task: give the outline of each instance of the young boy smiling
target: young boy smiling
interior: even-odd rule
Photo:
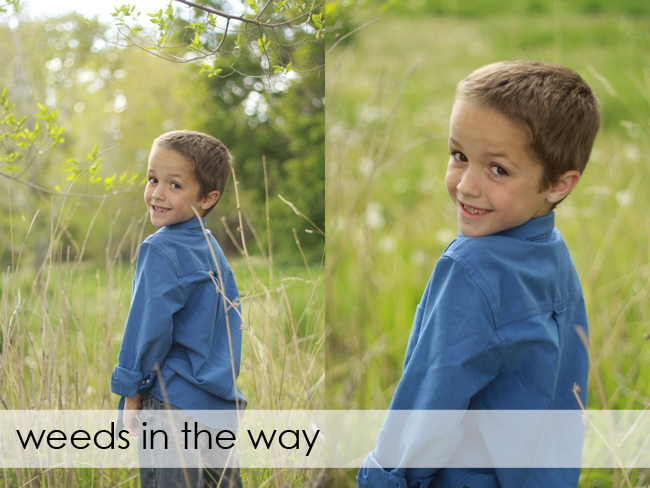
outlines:
[[[579,406],[572,388],[578,384],[581,402],[586,402],[588,356],[579,331],[587,333],[587,320],[581,286],[568,250],[554,223],[554,208],[575,188],[587,163],[600,123],[599,104],[587,82],[568,68],[537,61],[498,62],[479,69],[459,83],[450,122],[449,161],[444,184],[456,208],[460,233],[439,259],[416,312],[406,352],[403,374],[391,403],[390,410],[578,410]],[[380,462],[383,452],[390,452],[391,445],[382,445],[381,436],[376,449],[365,461],[357,477],[359,486],[503,488],[534,487],[576,487],[580,469],[486,469],[383,468]]]
[[[133,285],[131,305],[126,323],[118,361],[111,378],[111,390],[121,396],[119,410],[124,409],[123,424],[133,435],[138,433],[137,411],[142,410],[233,410],[245,408],[246,402],[235,382],[239,370],[241,351],[241,322],[238,291],[230,266],[213,236],[207,231],[208,243],[194,209],[200,214],[205,227],[205,217],[214,207],[222,195],[231,171],[231,157],[224,144],[209,135],[190,131],[173,131],[154,140],[149,160],[144,198],[152,224],[160,229],[140,245]],[[220,487],[241,486],[238,469],[212,470],[208,478],[202,470],[154,469],[141,466],[141,486],[163,488],[181,486],[209,486],[210,478],[218,480],[225,475]]]

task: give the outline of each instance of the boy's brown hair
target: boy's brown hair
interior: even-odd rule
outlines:
[[[576,170],[582,173],[587,164],[600,123],[599,103],[590,86],[576,73],[568,68],[541,61],[521,60],[497,62],[480,68],[458,83],[455,100],[461,99],[481,107],[497,110],[525,128],[530,135],[530,154],[543,168],[543,174],[539,191],[544,191],[557,182],[562,174],[570,170]]]
[[[205,198],[213,190],[219,191],[220,199],[224,191],[232,169],[232,157],[225,145],[219,140],[210,135],[199,132],[186,130],[178,130],[163,134],[153,141],[153,148],[175,151],[184,157],[193,165],[195,177],[200,186],[199,199]],[[203,215],[207,215],[216,205],[216,203],[211,207],[203,211]]]

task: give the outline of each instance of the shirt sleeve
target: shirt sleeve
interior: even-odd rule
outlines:
[[[156,364],[162,364],[172,345],[173,315],[182,308],[185,302],[185,290],[170,259],[150,244],[145,242],[140,247],[133,285],[131,305],[127,319],[117,364],[114,369],[111,379],[111,391],[119,395],[131,397],[138,393],[147,392],[153,385],[156,374],[154,369]]]
[[[468,410],[474,396],[493,380],[501,369],[505,350],[497,334],[493,313],[485,293],[461,265],[451,258],[444,256],[439,260],[417,309],[407,348],[403,373],[391,403],[390,410]],[[457,425],[410,425],[399,433],[388,424],[390,413],[380,433],[370,464],[359,471],[358,486],[376,486],[371,483],[365,484],[360,481],[376,477],[388,479],[386,486],[428,486],[435,475],[437,468],[424,468],[410,469],[402,467],[390,469],[395,458],[395,449],[399,450],[400,466],[408,465],[408,459],[421,458],[423,448],[430,450],[428,454],[443,466],[445,458],[451,457],[462,440],[462,433]],[[383,472],[369,473],[371,463],[384,467]]]

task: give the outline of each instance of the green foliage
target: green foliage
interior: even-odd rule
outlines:
[[[254,0],[247,0],[244,15],[232,5],[226,2],[212,2],[191,8],[189,21],[185,19],[185,10],[174,10],[171,2],[166,9],[146,14],[155,31],[141,24],[139,14],[134,14],[134,7],[126,4],[116,9],[112,15],[122,37],[146,50],[155,51],[156,55],[180,62],[197,61],[202,67],[201,72],[207,72],[209,77],[218,76],[224,78],[237,74],[261,78],[268,78],[299,58],[303,61],[301,71],[321,67],[308,57],[297,55],[301,50],[309,49],[306,45],[322,40],[326,24],[320,4],[308,4],[297,2],[271,1],[260,4]]]
[[[324,228],[325,213],[324,182],[324,79],[319,71],[298,74],[291,72],[293,64],[289,63],[274,79],[274,91],[269,94],[269,86],[251,77],[236,74],[225,79],[214,77],[202,81],[202,88],[195,88],[212,94],[211,98],[197,99],[188,109],[194,116],[187,128],[209,133],[223,141],[234,156],[234,166],[238,179],[247,190],[241,197],[249,208],[265,208],[266,196],[263,159],[266,158],[267,167],[273,240],[273,252],[283,259],[290,261],[297,251],[293,229],[297,231],[301,244],[310,261],[320,260],[324,240],[307,221],[295,215],[289,206],[280,200],[278,193],[292,203],[320,228]],[[232,227],[239,226],[232,213],[236,206],[232,187],[228,187],[217,208],[217,212],[224,213]],[[260,236],[261,244],[267,246],[265,214],[258,214],[250,219],[253,227]],[[300,55],[322,60],[322,48],[314,43],[305,46]]]
[[[20,176],[21,180],[56,194],[87,194],[98,197],[106,192],[119,194],[110,201],[111,207],[129,209],[129,214],[140,215],[144,210],[138,185],[142,184],[151,141],[163,132],[179,128],[190,128],[210,133],[222,139],[235,155],[243,204],[255,218],[251,223],[260,235],[266,227],[265,216],[251,211],[265,206],[265,188],[262,158],[266,156],[270,188],[271,214],[276,243],[273,253],[277,259],[290,261],[298,257],[293,228],[297,230],[301,245],[311,261],[321,259],[323,236],[304,232],[313,228],[277,197],[280,193],[322,228],[324,220],[324,170],[323,166],[324,114],[324,80],[319,70],[298,74],[293,71],[296,64],[304,65],[303,58],[323,64],[322,50],[317,43],[309,43],[288,62],[275,65],[271,78],[259,79],[236,73],[222,79],[226,66],[209,62],[198,68],[189,64],[181,65],[145,55],[139,50],[119,49],[101,41],[107,27],[72,14],[58,18],[36,21],[22,20],[13,41],[0,29],[0,61],[9,65],[19,64],[28,81],[29,98],[22,97],[25,83],[13,78],[13,71],[0,72],[0,85],[7,88],[0,107],[9,110],[2,122],[16,132],[17,142],[29,148],[18,147],[4,134],[0,136],[6,140],[0,152],[7,175]],[[228,249],[230,240],[219,221],[221,215],[232,228],[238,227],[234,211],[236,206],[230,186],[217,210],[211,214],[213,232]],[[18,186],[18,191],[25,203],[25,211],[46,210],[43,201],[30,188]],[[89,202],[81,207],[71,225],[83,228],[93,217],[97,203]],[[91,256],[102,256],[104,246],[101,241],[109,237],[100,231],[91,235],[86,251]],[[31,41],[45,47],[27,58],[14,51],[20,45],[27,46]],[[100,161],[90,162],[88,155],[95,144],[103,150]],[[260,61],[247,56],[240,56],[243,72]],[[117,12],[137,16],[137,9],[130,5]],[[232,42],[243,46],[247,41],[241,33]],[[8,231],[9,223],[0,219],[0,230]],[[205,26],[216,24],[216,18],[207,16]],[[129,219],[122,218],[116,225],[127,227]],[[252,232],[247,228],[246,238],[254,239]],[[255,108],[250,116],[247,107],[254,104]],[[196,76],[202,69],[209,77]],[[310,191],[304,191],[303,182],[310,185]],[[39,109],[34,100],[42,101]],[[20,151],[29,153],[27,160]]]
[[[58,125],[59,110],[52,110],[40,103],[36,103],[38,110],[30,118],[36,121],[32,130],[24,127],[25,123],[30,116],[26,115],[17,121],[11,109],[15,106],[8,103],[7,88],[3,89],[0,99],[4,114],[0,121],[0,127],[3,131],[0,135],[0,146],[1,151],[0,161],[4,162],[4,169],[9,175],[18,179],[24,174],[23,167],[17,165],[15,161],[22,159],[26,161],[27,167],[33,165],[38,166],[45,153],[42,149],[47,141],[42,141],[39,120],[44,123],[46,136],[51,140],[48,151],[65,142],[63,135],[65,127]],[[95,145],[91,153],[87,157],[87,164],[82,167],[80,163],[73,158],[69,158],[66,163],[68,175],[67,180],[74,183],[87,166],[89,173],[89,181],[91,186],[104,180],[107,190],[113,190],[115,177],[103,178],[99,174],[101,167],[97,145]],[[59,193],[60,185],[55,185],[53,191]],[[48,191],[48,188],[38,187],[42,191]],[[7,141],[14,142],[5,147]],[[129,181],[134,181],[133,176]]]

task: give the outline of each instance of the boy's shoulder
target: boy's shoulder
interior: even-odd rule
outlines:
[[[561,254],[568,253],[568,249],[559,231],[554,226],[554,212],[546,216],[531,219],[519,226],[486,236],[476,237],[465,237],[460,231],[457,238],[448,245],[443,254],[463,264],[484,266],[489,264],[500,265],[516,264],[520,266],[544,256],[548,256],[553,262],[559,260]]]
[[[515,228],[488,236],[467,238],[461,235],[449,244],[441,257],[441,261],[449,260],[459,265],[478,289],[485,295],[499,317],[505,321],[506,317],[518,317],[582,297],[582,290],[576,270],[566,245],[560,233],[550,221],[542,225],[532,219],[522,226],[532,222],[526,229]],[[456,268],[442,265],[441,270]],[[440,279],[453,279],[453,277],[440,276]]]
[[[199,222],[195,218],[190,221],[163,227],[143,241],[141,248],[148,247],[155,249],[155,253],[162,259],[169,260],[179,276],[199,270],[208,270],[217,271],[213,256],[213,251],[221,272],[231,272],[229,264],[224,254],[216,240],[208,229],[204,232]]]

